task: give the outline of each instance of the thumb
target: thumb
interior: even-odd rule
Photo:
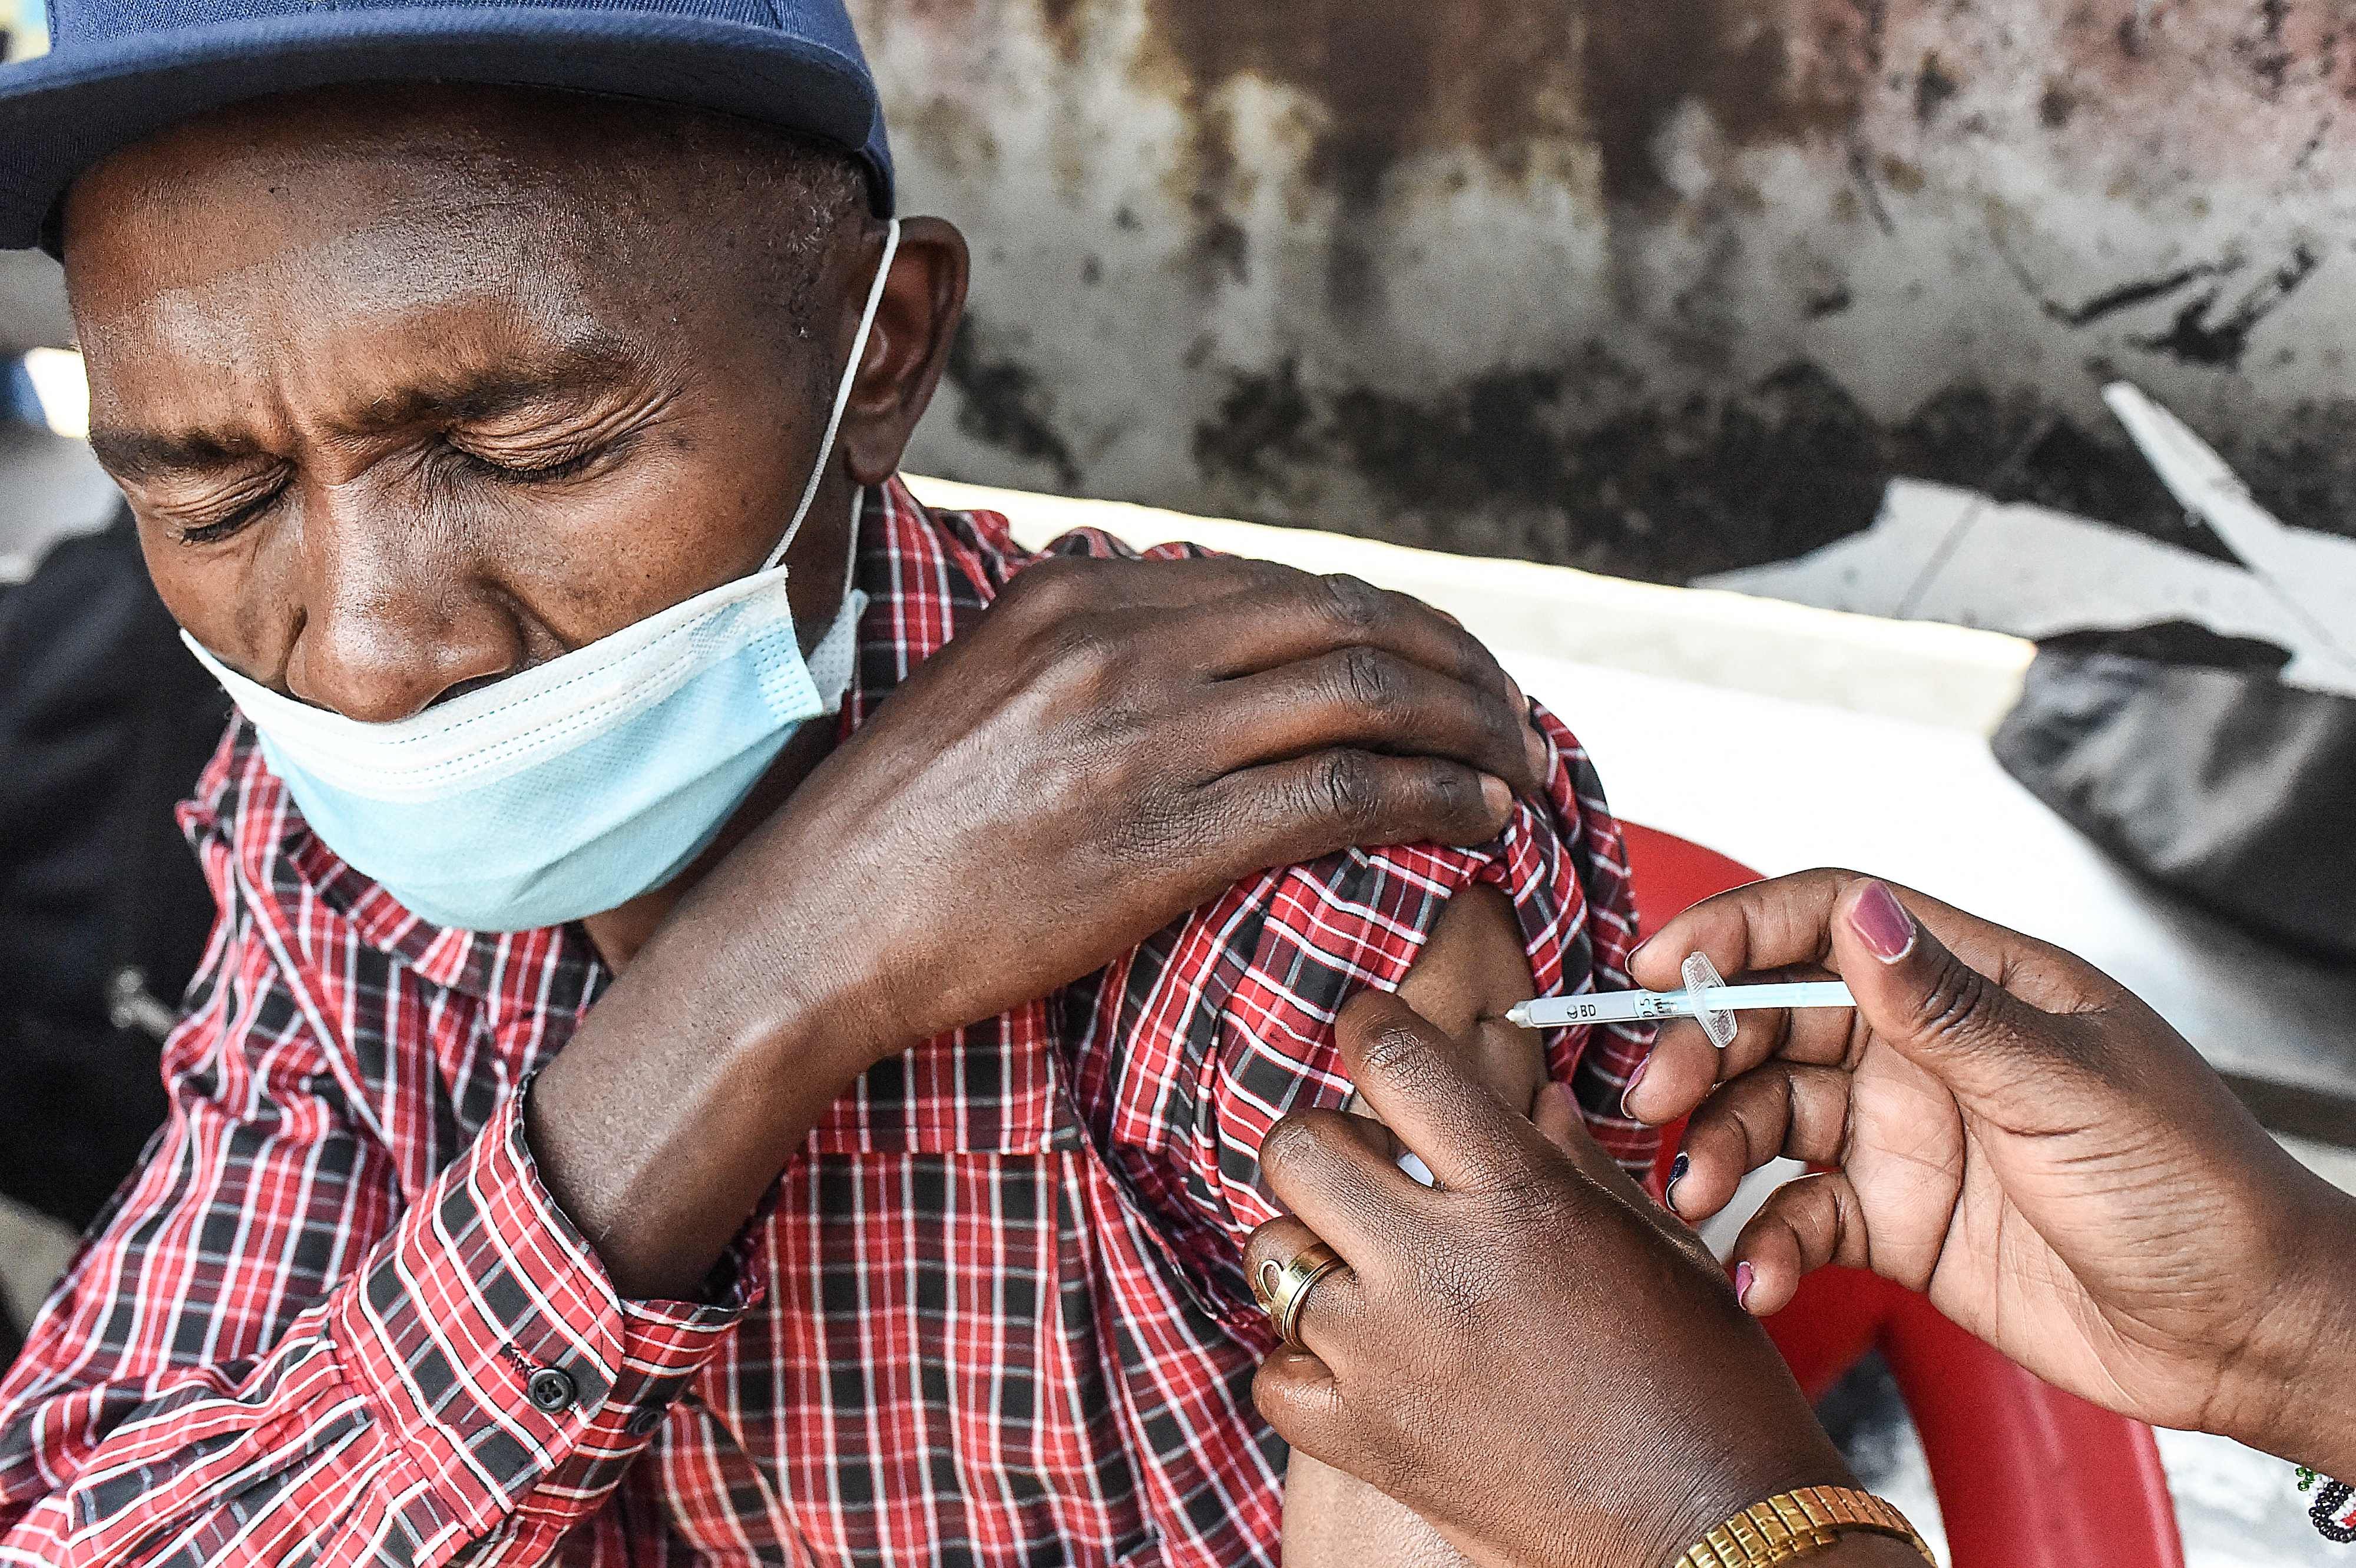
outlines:
[[[2057,1019],[2008,993],[1996,982],[1965,963],[1937,940],[1886,884],[1863,878],[1839,897],[1830,932],[1835,965],[1854,994],[1858,1014],[1874,1031],[1965,1101],[1988,1104],[2024,1088],[2023,1060],[2066,1051]]]

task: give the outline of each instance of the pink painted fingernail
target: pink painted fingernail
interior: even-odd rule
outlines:
[[[1642,1059],[1632,1072],[1624,1088],[1621,1107],[1622,1116],[1629,1116],[1628,1102],[1643,1080],[1652,1063],[1653,1058],[1650,1054]]]
[[[1885,885],[1874,880],[1868,883],[1849,911],[1848,923],[1869,950],[1884,963],[1893,963],[1906,957],[1914,945],[1916,931],[1915,922]]]
[[[1754,1272],[1748,1261],[1738,1264],[1734,1276],[1734,1284],[1738,1297],[1738,1304],[1747,1309],[1747,1297],[1754,1280]]]

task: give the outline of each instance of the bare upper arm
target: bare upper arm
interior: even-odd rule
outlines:
[[[1501,891],[1484,884],[1462,889],[1449,904],[1398,990],[1404,1000],[1454,1037],[1486,1082],[1508,1103],[1526,1112],[1546,1079],[1539,1037],[1504,1022],[1505,1009],[1534,994],[1534,983],[1513,908]],[[1452,1568],[1465,1560],[1420,1518],[1375,1488],[1304,1455],[1294,1454],[1287,1477],[1282,1552],[1287,1568]]]

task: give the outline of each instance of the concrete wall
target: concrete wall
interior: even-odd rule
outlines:
[[[2356,2],[2341,0],[852,0],[886,91],[909,210],[947,213],[973,236],[979,265],[970,325],[916,463],[954,477],[1092,493],[1670,579],[1791,555],[1869,524],[1889,475],[1927,476],[2185,538],[2095,396],[2104,377],[2134,378],[2209,435],[2289,520],[2337,530],[2356,514],[2356,404],[2344,392],[2356,267]]]

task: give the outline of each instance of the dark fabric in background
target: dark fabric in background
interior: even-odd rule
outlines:
[[[1993,739],[1997,757],[2014,777],[2117,860],[2257,934],[2321,958],[2356,961],[2356,701],[2283,686],[2271,671],[2176,665],[2117,654],[2042,650],[2032,663],[2020,701]]]
[[[185,650],[148,577],[127,511],[104,531],[55,545],[30,580],[0,591],[0,1192],[80,1230],[125,1176],[166,1112],[155,1035],[111,1022],[110,987],[125,969],[141,972],[146,993],[175,1009],[202,952],[213,912],[209,890],[172,817],[220,739],[229,712],[226,697]],[[0,1355],[14,1356],[13,1335],[0,1323]]]

